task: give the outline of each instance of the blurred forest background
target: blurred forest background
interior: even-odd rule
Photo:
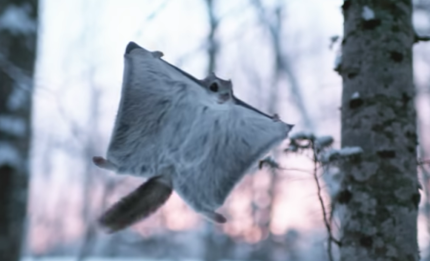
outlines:
[[[0,32],[7,30],[17,35],[37,32],[37,43],[32,102],[32,138],[29,159],[31,172],[25,244],[23,254],[29,260],[46,257],[68,257],[72,260],[83,260],[89,257],[145,257],[149,259],[248,260],[327,260],[327,234],[313,174],[313,162],[306,153],[283,153],[289,141],[285,142],[277,154],[277,161],[286,169],[276,170],[266,168],[245,177],[233,192],[221,210],[230,221],[222,226],[210,224],[191,211],[177,195],[172,196],[166,205],[152,217],[120,233],[107,235],[97,227],[96,220],[102,211],[140,184],[141,180],[131,177],[118,176],[95,167],[91,161],[92,155],[105,155],[120,97],[123,68],[123,54],[128,41],[134,41],[148,50],[160,50],[165,54],[164,59],[201,79],[213,70],[221,78],[232,79],[236,96],[269,114],[278,113],[281,119],[295,125],[293,132],[306,132],[334,137],[333,148],[340,148],[340,110],[342,79],[334,69],[341,52],[340,44],[343,30],[342,0],[239,0],[235,1],[207,0],[121,0],[56,0],[18,1],[0,3]],[[422,42],[414,46],[414,71],[420,140],[420,158],[430,159],[430,42]],[[418,224],[418,237],[422,260],[430,260],[430,198],[422,191]],[[415,0],[413,24],[419,34],[430,35],[430,0]],[[330,209],[330,197],[337,192],[337,172],[320,170],[319,174],[326,210]],[[0,69],[22,80],[17,92],[26,92],[25,87],[32,69],[17,68],[0,54]],[[428,194],[430,167],[424,164],[419,169],[421,183]],[[34,4],[38,4],[38,25],[29,15]],[[0,128],[8,124],[21,131],[19,123],[0,121]],[[332,230],[335,235],[339,229],[335,221]]]

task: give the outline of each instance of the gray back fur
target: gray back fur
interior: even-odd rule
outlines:
[[[215,210],[223,203],[234,186],[253,165],[267,152],[286,138],[292,126],[280,121],[276,122],[252,109],[232,103],[219,104],[213,95],[209,95],[205,89],[176,68],[169,65],[143,48],[138,48],[125,55],[125,65],[121,100],[111,141],[108,149],[107,158],[118,167],[118,172],[139,176],[150,177],[158,175],[165,175],[171,178],[174,190],[191,206],[199,212]]]

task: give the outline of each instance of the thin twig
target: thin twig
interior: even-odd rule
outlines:
[[[322,190],[319,181],[318,174],[317,176],[318,170],[318,157],[316,151],[315,145],[313,141],[311,141],[312,143],[312,148],[314,164],[314,179],[316,183],[317,187],[317,193],[318,197],[321,207],[323,213],[323,217],[324,223],[326,227],[328,235],[328,251],[329,261],[333,261],[332,248],[332,242],[337,243],[335,244],[340,245],[340,242],[333,237],[330,222],[327,218],[327,213],[325,207],[324,201],[321,194]]]
[[[324,201],[321,194],[321,188],[317,174],[318,170],[318,160],[315,148],[313,142],[312,143],[312,148],[314,164],[314,173],[313,171],[315,181],[317,186],[317,193],[323,214],[323,218],[328,234],[329,238],[328,239],[328,256],[330,260],[331,261],[333,261],[333,257],[331,249],[331,245],[332,239],[331,241],[332,236],[331,231],[331,227],[327,218]]]

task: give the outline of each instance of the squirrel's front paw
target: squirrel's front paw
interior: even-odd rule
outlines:
[[[277,122],[281,120],[280,119],[279,115],[275,113],[272,117],[273,121]]]

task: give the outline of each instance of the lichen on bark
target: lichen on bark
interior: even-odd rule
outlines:
[[[416,115],[413,99],[415,94],[413,82],[412,63],[412,46],[414,42],[414,33],[412,25],[412,2],[408,0],[346,0],[343,5],[344,21],[344,38],[342,48],[342,63],[338,71],[343,79],[342,110],[342,147],[351,146],[360,146],[364,153],[356,160],[343,162],[341,167],[343,175],[341,191],[348,192],[348,200],[341,202],[345,209],[342,220],[340,256],[342,260],[354,261],[379,260],[419,260],[417,237],[417,200],[419,200],[416,159]],[[368,8],[375,15],[371,17],[363,17],[363,8]],[[355,93],[360,93],[359,99],[356,97]]]

